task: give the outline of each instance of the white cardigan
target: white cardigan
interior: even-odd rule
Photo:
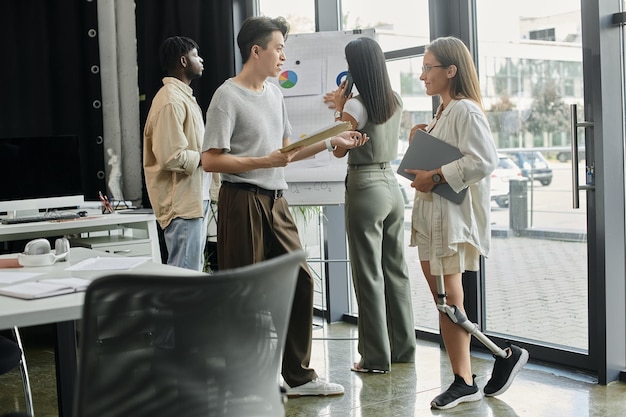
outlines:
[[[454,252],[454,244],[464,242],[472,244],[484,256],[488,256],[490,245],[490,175],[498,164],[497,152],[486,116],[477,104],[471,100],[463,99],[461,100],[452,100],[437,119],[433,119],[427,129],[434,136],[460,149],[464,157],[445,165],[441,168],[447,183],[457,192],[467,187],[468,191],[466,197],[460,205],[455,204],[436,194],[416,192],[416,197],[433,202],[432,247],[436,257],[451,256]]]

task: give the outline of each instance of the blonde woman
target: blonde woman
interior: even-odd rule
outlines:
[[[477,74],[469,51],[462,41],[453,37],[435,39],[426,49],[420,78],[424,83],[427,95],[439,95],[441,102],[435,117],[429,125],[417,125],[412,129],[411,136],[419,128],[460,149],[463,157],[433,170],[406,170],[416,176],[411,185],[416,191],[411,230],[411,246],[417,246],[422,269],[434,298],[437,299],[437,276],[443,276],[448,305],[455,306],[464,314],[462,276],[463,271],[478,271],[480,255],[488,256],[490,244],[490,175],[498,163],[498,156],[483,108]],[[481,400],[482,394],[475,383],[470,360],[470,333],[440,313],[440,329],[454,375],[454,381],[446,391],[432,400],[431,407],[438,409],[449,409],[463,402]],[[497,395],[505,391],[528,358],[528,351],[512,345],[506,348],[507,358],[497,358],[491,378],[484,389],[485,395]],[[465,199],[458,205],[430,191],[438,183],[448,183],[455,192],[468,188]]]

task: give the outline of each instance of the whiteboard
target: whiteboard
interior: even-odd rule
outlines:
[[[301,205],[305,206],[316,205],[329,205],[344,204],[345,184],[343,180],[339,181],[321,181],[311,181],[289,182],[287,191],[283,194],[290,206],[294,206]]]
[[[365,30],[321,32],[289,35],[285,44],[286,59],[280,76],[269,80],[277,84],[283,93],[292,130],[291,143],[332,123],[334,110],[328,108],[323,101],[323,95],[336,89],[343,80],[347,71],[344,49],[347,43],[360,37],[374,38],[374,28]],[[286,179],[289,184],[288,201],[297,204],[338,204],[344,202],[344,189],[343,184],[346,173],[347,157],[339,159],[334,157],[331,152],[319,152],[312,158],[290,164],[285,168]],[[304,187],[296,187],[301,183]],[[325,189],[320,185],[325,183]]]

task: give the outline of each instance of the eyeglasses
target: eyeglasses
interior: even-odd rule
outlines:
[[[423,73],[427,73],[433,68],[444,68],[450,66],[448,65],[423,65],[422,67],[422,71]]]

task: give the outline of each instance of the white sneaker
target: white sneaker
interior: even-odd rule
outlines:
[[[289,385],[285,383],[285,387],[287,391],[287,396],[291,398],[293,397],[308,396],[327,396],[340,395],[344,394],[344,388],[342,385],[323,381],[319,379],[316,379],[299,386],[292,388]]]

